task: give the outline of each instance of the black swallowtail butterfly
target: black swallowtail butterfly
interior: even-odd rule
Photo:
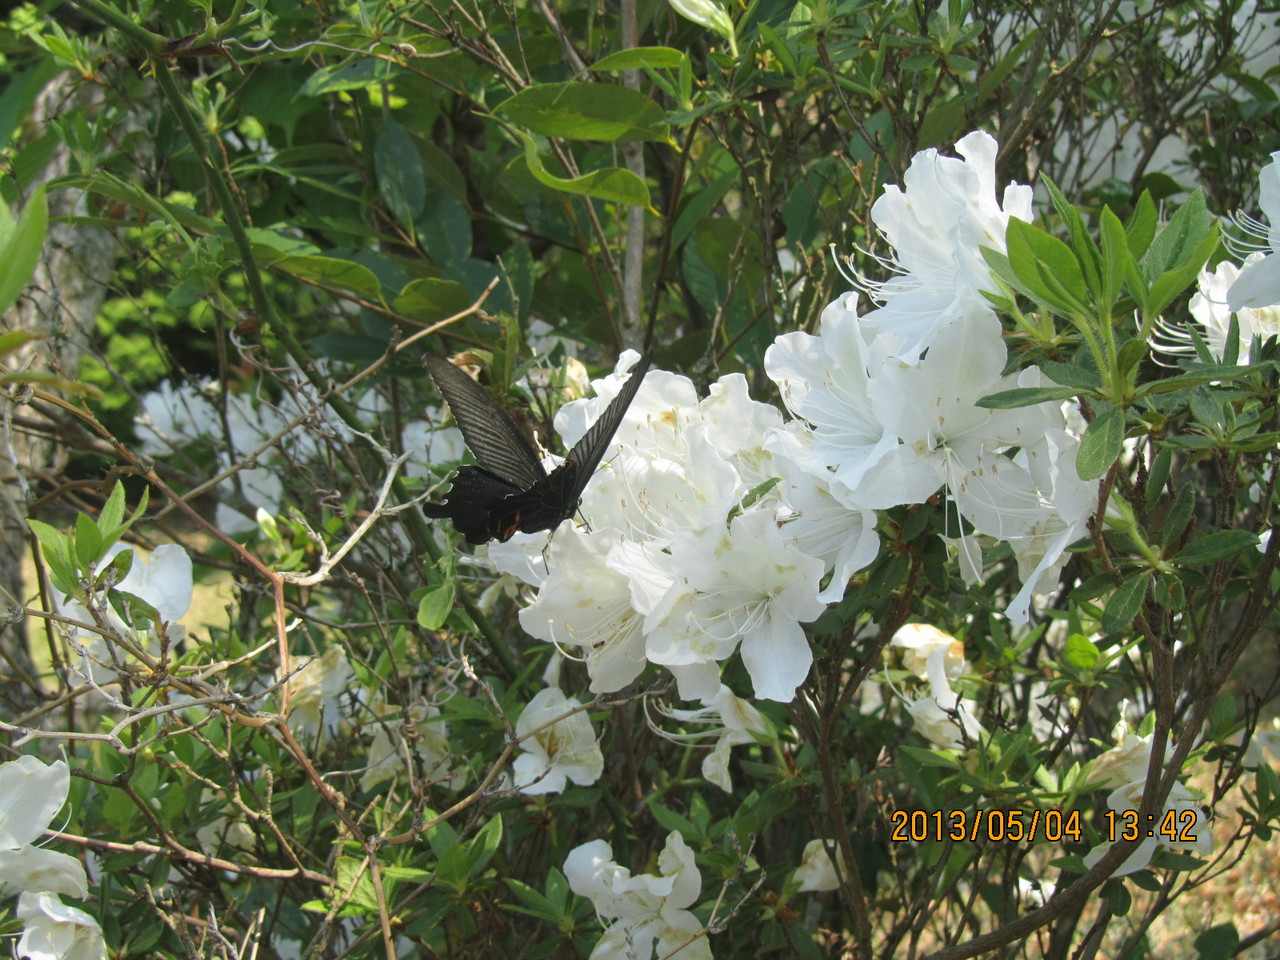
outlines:
[[[530,439],[476,382],[444,358],[428,354],[425,361],[429,373],[451,409],[467,445],[480,465],[465,465],[457,471],[443,503],[424,505],[424,513],[431,518],[449,518],[469,543],[480,544],[493,540],[507,541],[517,530],[527,533],[554,529],[577,511],[582,494],[649,368],[652,353],[646,353],[633,368],[628,381],[569,453],[565,461],[548,475]]]

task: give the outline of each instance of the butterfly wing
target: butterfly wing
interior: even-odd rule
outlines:
[[[545,530],[553,530],[577,511],[583,491],[611,442],[615,432],[649,368],[652,354],[646,353],[632,371],[630,378],[600,416],[568,454],[565,462],[529,489],[506,498],[500,507],[505,525],[529,533]]]
[[[449,405],[467,446],[480,464],[493,478],[500,479],[513,486],[516,492],[528,489],[547,477],[540,459],[530,440],[492,397],[472,379],[444,358],[429,354],[425,360],[428,371],[440,392]]]
[[[422,508],[425,515],[432,518],[448,518],[470,544],[483,544],[493,539],[506,540],[512,536],[519,525],[511,525],[508,511],[503,506],[511,496],[522,493],[520,488],[480,467],[465,464],[452,478],[450,489],[442,503],[425,503]]]
[[[568,454],[567,460],[576,464],[578,485],[574,495],[574,510],[586,484],[592,476],[649,369],[652,354],[650,350],[644,354],[639,362],[632,368],[631,375],[620,391],[610,402],[602,413]]]
[[[424,514],[434,518],[449,517],[469,543],[480,544],[495,539],[506,542],[517,530],[528,533],[552,530],[575,513],[586,485],[597,467],[649,368],[652,353],[646,353],[633,369],[629,380],[570,452],[565,462],[547,475],[527,438],[490,396],[472,380],[443,358],[427,356],[427,367],[443,396],[449,402],[467,445],[481,465],[460,468],[443,503],[424,505]]]
[[[576,512],[580,499],[581,487],[585,485],[578,482],[581,474],[578,464],[571,460],[567,460],[541,481],[529,489],[506,498],[495,509],[497,524],[509,529],[530,533],[546,530],[553,530]]]

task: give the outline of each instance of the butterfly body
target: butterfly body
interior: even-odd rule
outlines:
[[[477,383],[442,357],[427,356],[426,363],[429,373],[451,408],[465,441],[480,465],[465,465],[457,471],[443,503],[426,505],[423,513],[432,518],[449,517],[468,543],[479,544],[494,540],[506,541],[518,531],[529,533],[554,529],[577,511],[583,492],[647,372],[652,355],[646,354],[631,371],[631,377],[561,464],[548,474],[529,439],[501,408]]]

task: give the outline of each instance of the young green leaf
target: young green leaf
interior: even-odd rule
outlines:
[[[1137,575],[1130,575],[1116,590],[1108,601],[1101,620],[1102,629],[1106,634],[1127,629],[1140,612],[1143,599],[1150,580],[1150,571],[1144,571]]]
[[[573,139],[612,142],[645,141],[666,142],[669,133],[664,109],[640,92],[612,83],[561,82],[535,85],[514,95],[499,105],[497,112],[511,121],[539,134]]]
[[[1076,464],[1081,479],[1090,480],[1102,476],[1121,454],[1125,428],[1125,412],[1119,408],[1110,408],[1096,417],[1087,428],[1077,453]]]

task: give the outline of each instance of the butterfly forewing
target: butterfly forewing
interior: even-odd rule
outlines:
[[[467,446],[481,466],[490,473],[523,491],[547,477],[540,459],[529,439],[491,396],[477,383],[447,360],[429,354],[425,360],[427,368],[440,392],[449,405]]]
[[[602,413],[568,454],[567,460],[576,463],[579,481],[573,509],[576,509],[577,501],[608,447],[621,421],[647,373],[652,356],[651,352],[646,352],[632,370],[630,377],[619,392],[610,402]]]

